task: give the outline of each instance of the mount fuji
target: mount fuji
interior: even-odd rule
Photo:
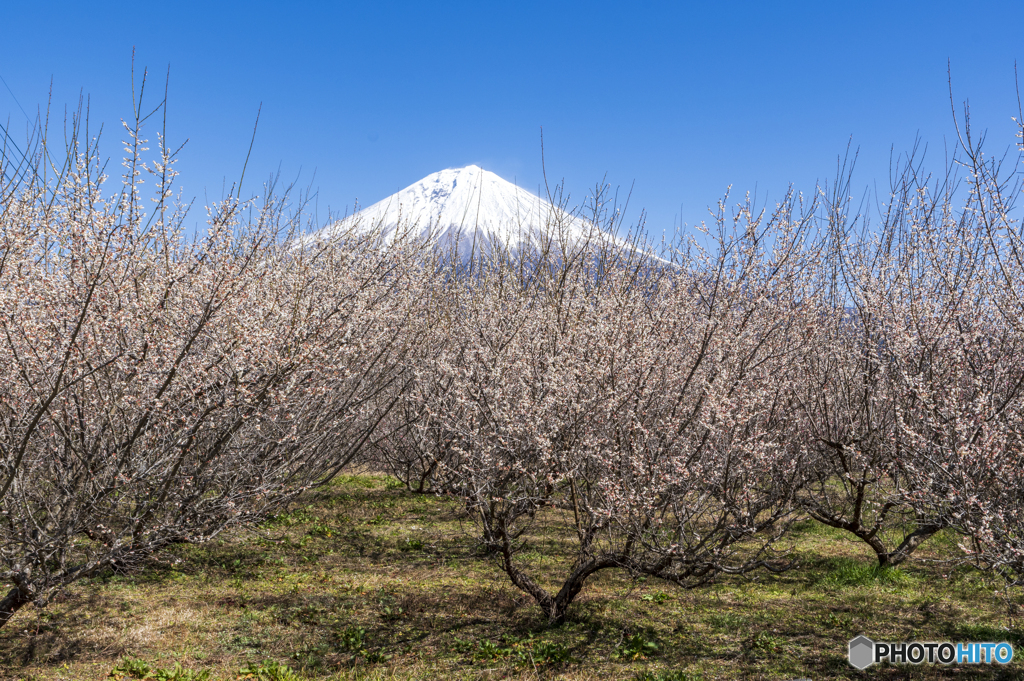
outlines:
[[[377,230],[385,246],[390,244],[400,235],[408,233],[412,237],[427,240],[440,249],[455,249],[460,260],[490,256],[495,250],[514,253],[549,246],[562,251],[574,244],[585,243],[615,244],[624,248],[636,248],[631,244],[602,232],[593,223],[563,209],[475,164],[463,168],[443,170],[432,174],[389,197],[334,223],[303,239],[304,243],[352,232],[361,233]]]

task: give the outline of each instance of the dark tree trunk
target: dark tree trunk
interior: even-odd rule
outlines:
[[[879,553],[879,567],[894,567],[899,565],[927,539],[943,528],[939,525],[931,524],[921,526],[905,537],[899,546],[893,551],[886,553]]]
[[[869,528],[862,525],[857,513],[852,521],[827,514],[815,509],[808,509],[809,515],[814,519],[828,526],[848,531],[869,545],[876,554],[879,567],[894,567],[899,565],[915,551],[921,543],[942,529],[944,525],[937,523],[922,523],[911,533],[907,535],[896,549],[890,551],[883,541],[878,537],[879,525]]]
[[[31,602],[31,598],[25,595],[19,587],[15,586],[8,593],[0,603],[0,627],[3,627],[20,608]]]
[[[559,626],[565,622],[569,606],[582,589],[587,578],[600,570],[623,565],[623,557],[619,555],[604,555],[593,557],[579,564],[566,579],[557,594],[553,596],[534,581],[514,564],[510,540],[506,535],[502,533],[501,555],[503,568],[514,585],[534,598],[547,618],[550,626]]]

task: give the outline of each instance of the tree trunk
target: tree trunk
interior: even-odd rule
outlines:
[[[857,518],[851,521],[809,509],[808,513],[815,520],[831,527],[848,531],[869,545],[876,553],[879,567],[885,568],[898,566],[928,538],[943,528],[942,524],[931,523],[922,524],[905,538],[896,549],[890,551],[877,535],[878,527],[869,529],[862,526]]]
[[[624,557],[617,555],[600,555],[589,559],[577,566],[564,582],[562,587],[554,598],[550,600],[550,606],[546,608],[541,604],[551,625],[558,626],[564,623],[567,615],[569,606],[582,589],[586,580],[593,574],[601,570],[621,566]]]
[[[503,552],[503,567],[514,585],[533,597],[546,617],[550,626],[559,626],[565,623],[569,607],[584,585],[588,577],[599,570],[619,566],[621,562],[620,556],[601,556],[592,558],[577,566],[564,582],[558,593],[553,596],[537,584],[517,567],[513,564],[511,552]]]
[[[10,590],[6,596],[0,603],[0,627],[3,627],[20,608],[32,601],[31,598],[25,595],[19,587],[15,586]]]
[[[899,546],[891,552],[878,554],[880,567],[894,567],[899,565],[912,553],[916,550],[918,546],[942,528],[940,525],[931,524],[920,526],[910,534],[906,536]]]

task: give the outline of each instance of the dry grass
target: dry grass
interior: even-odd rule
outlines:
[[[478,553],[458,506],[440,498],[413,495],[390,487],[383,476],[361,475],[346,478],[307,499],[307,504],[253,532],[241,532],[205,547],[182,547],[137,575],[110,574],[75,585],[62,600],[41,611],[30,608],[18,614],[0,634],[0,677],[15,679],[103,679],[124,660],[140,659],[153,668],[207,671],[211,679],[254,677],[262,664],[265,679],[287,679],[287,674],[267,661],[287,664],[300,679],[632,679],[647,671],[655,679],[1024,678],[1024,665],[1016,661],[1006,669],[898,666],[855,672],[846,662],[846,642],[860,632],[879,640],[1022,640],[1014,602],[1002,600],[1001,585],[990,576],[933,562],[956,550],[947,536],[934,538],[909,567],[880,575],[871,570],[869,551],[830,529],[807,521],[796,526],[789,544],[805,567],[779,576],[724,580],[709,588],[686,592],[658,581],[635,581],[609,571],[588,582],[564,627],[546,629],[538,608],[509,584],[492,559]],[[549,525],[537,523],[533,567],[554,577],[565,569],[561,544]]]

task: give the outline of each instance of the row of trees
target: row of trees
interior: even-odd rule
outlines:
[[[297,252],[284,246],[303,216],[272,196],[259,205],[230,197],[209,209],[207,233],[190,241],[182,235],[187,208],[172,197],[173,155],[161,142],[156,163],[142,163],[141,115],[125,127],[127,156],[121,192],[108,198],[92,140],[78,140],[75,126],[64,158],[42,153],[21,182],[5,185],[0,225],[0,556],[10,588],[0,603],[0,626],[27,602],[42,605],[69,583],[108,568],[129,569],[170,544],[208,541],[227,528],[267,516],[311,486],[324,483],[356,457],[385,414],[406,377],[413,300],[430,285],[415,249],[401,245],[382,253],[370,236],[344,238]],[[153,210],[145,215],[142,189],[153,184]]]
[[[936,182],[910,156],[875,224],[849,211],[849,172],[809,202],[792,193],[771,212],[721,202],[711,225],[652,254],[638,238],[628,249],[599,235],[573,242],[553,212],[550,247],[465,264],[408,237],[383,248],[372,225],[320,244],[292,239],[303,232],[303,214],[272,196],[258,203],[229,199],[210,207],[203,237],[183,237],[188,208],[172,196],[174,154],[160,141],[156,161],[145,165],[141,113],[126,128],[127,153],[120,193],[107,197],[94,143],[71,131],[67,154],[57,160],[43,152],[29,168],[1,166],[3,204],[0,221],[0,556],[10,588],[0,603],[0,626],[28,602],[42,605],[71,582],[105,569],[133,567],[172,543],[206,541],[231,527],[264,518],[356,460],[387,468],[414,489],[463,499],[486,546],[515,585],[531,595],[552,622],[560,622],[591,574],[619,568],[693,587],[725,574],[790,566],[776,548],[792,519],[807,516],[849,532],[874,550],[881,565],[898,565],[932,534],[944,529],[961,533],[970,559],[1024,582],[1024,239],[1011,201],[1020,191],[965,133],[959,164]],[[532,525],[540,520],[560,528],[576,556],[560,584],[543,585],[522,560]],[[153,186],[151,210],[142,209],[145,186]]]
[[[1024,580],[1024,237],[1011,200],[1020,193],[1015,167],[1007,181],[965,131],[962,154],[941,178],[926,177],[913,153],[897,166],[891,195],[874,223],[850,211],[849,168],[841,167],[836,183],[807,204],[791,194],[769,214],[743,202],[730,212],[722,201],[711,227],[655,257],[641,247],[608,249],[599,242],[481,262],[473,278],[444,282],[425,317],[431,320],[411,363],[410,386],[375,446],[378,460],[415,490],[459,496],[477,520],[481,538],[515,585],[533,597],[551,621],[558,623],[590,574],[611,567],[695,587],[723,574],[789,567],[774,550],[792,519],[806,516],[849,533],[873,550],[880,566],[897,566],[941,529],[960,533],[966,557],[1020,585]],[[561,583],[549,591],[528,572],[524,561],[531,525],[540,519],[561,528],[576,557]]]

